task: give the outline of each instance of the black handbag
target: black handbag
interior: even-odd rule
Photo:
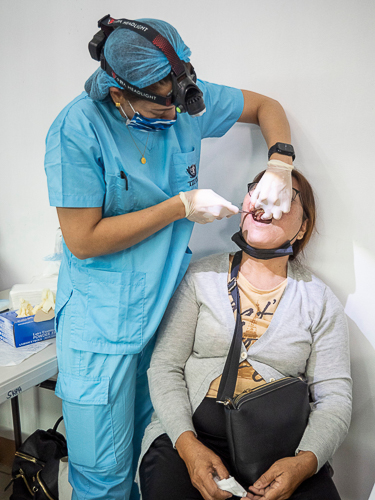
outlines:
[[[44,430],[38,430],[28,437],[16,452],[12,468],[12,480],[8,487],[13,483],[13,493],[10,498],[12,500],[24,500],[28,499],[41,500],[58,500],[58,478],[60,459],[68,455],[65,437],[61,433],[57,432],[57,428],[64,417],[60,417],[52,429]]]
[[[247,390],[233,398],[237,378],[242,340],[242,324],[240,312],[240,302],[237,278],[242,252],[237,252],[234,257],[231,272],[231,279],[228,285],[237,309],[236,325],[233,338],[224,369],[216,401],[225,405],[226,431],[234,475],[239,482],[246,488],[253,484],[276,461],[287,456],[294,456],[307,425],[310,411],[308,387],[307,383],[300,378],[288,377],[264,384],[257,388]]]

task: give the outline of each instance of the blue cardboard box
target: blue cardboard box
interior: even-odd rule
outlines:
[[[38,322],[34,322],[34,315],[17,319],[17,311],[11,311],[0,314],[0,339],[15,347],[19,347],[40,341],[54,338],[56,335],[54,323],[54,318],[44,321]]]

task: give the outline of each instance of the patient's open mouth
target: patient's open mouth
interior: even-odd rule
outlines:
[[[268,219],[262,219],[261,217],[263,216],[264,212],[264,210],[262,209],[257,209],[250,213],[255,221],[260,222],[266,224],[270,224],[272,221],[272,217]]]

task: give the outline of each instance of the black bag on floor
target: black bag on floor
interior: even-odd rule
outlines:
[[[61,433],[57,432],[57,428],[64,417],[60,417],[57,421],[53,428],[46,431],[39,429],[29,436],[16,452],[13,464],[12,471],[13,494],[11,495],[10,500],[27,500],[31,499],[38,500],[58,500],[58,479],[60,459],[68,455],[65,437]]]

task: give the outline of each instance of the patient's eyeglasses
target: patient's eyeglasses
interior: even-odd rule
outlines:
[[[257,186],[258,183],[256,182],[251,182],[253,183],[249,183],[247,187],[250,197]],[[292,202],[296,200],[297,197],[300,193],[300,191],[294,188],[292,188]]]

